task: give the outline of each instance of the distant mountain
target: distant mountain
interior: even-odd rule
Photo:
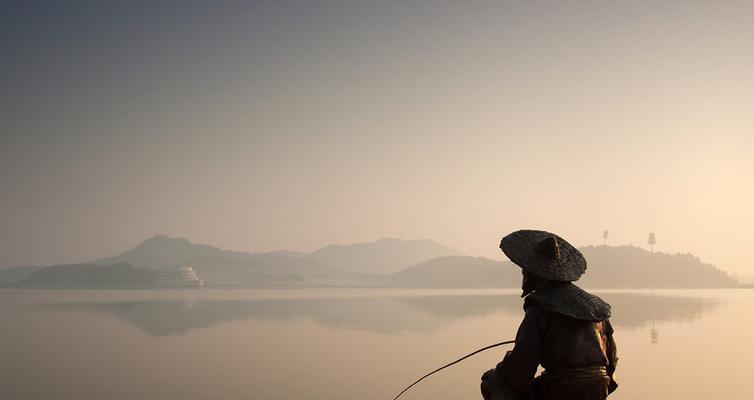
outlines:
[[[326,284],[347,283],[361,281],[358,277],[321,264],[309,258],[290,255],[281,252],[271,253],[251,253],[223,250],[213,246],[202,244],[195,244],[183,238],[174,238],[163,235],[157,235],[118,256],[96,260],[91,263],[101,265],[127,263],[141,268],[168,269],[184,265],[191,266],[207,285],[246,286],[286,284]]]
[[[695,256],[688,254],[651,253],[640,248],[629,246],[590,246],[580,249],[587,260],[587,269],[585,275],[576,283],[580,286],[590,288],[675,288],[726,287],[737,286],[738,282],[727,274],[710,264],[703,263]],[[495,287],[520,288],[521,280],[520,268],[508,261],[503,262],[482,258],[461,256],[463,257],[440,257],[411,267],[385,277],[385,284],[392,286],[431,287]]]
[[[35,272],[44,267],[34,266],[23,266],[19,267],[12,267],[0,269],[0,287],[12,285],[17,283],[31,276]]]
[[[223,250],[213,246],[204,244],[195,244],[184,238],[174,238],[164,235],[156,235],[151,238],[119,255],[92,261],[92,264],[100,264],[105,265],[125,262],[140,267],[158,269],[174,268],[188,263],[199,258],[205,258],[218,257],[241,260],[253,257],[250,253],[235,252]]]
[[[374,242],[345,245],[331,245],[309,254],[309,258],[315,260],[321,264],[331,266],[341,270],[369,274],[387,274],[396,272],[409,266],[439,257],[462,255],[458,251],[446,246],[427,239],[419,240],[404,240],[388,238],[384,238]]]
[[[282,250],[265,253],[252,253],[224,250],[210,245],[193,243],[184,238],[175,238],[164,235],[155,235],[138,245],[118,255],[92,261],[83,265],[101,266],[127,264],[138,269],[166,270],[185,265],[191,266],[206,285],[239,286],[301,285],[308,286],[372,286],[380,284],[379,275],[397,271],[411,265],[441,256],[460,255],[460,253],[448,247],[429,240],[414,240],[382,239],[375,242],[346,245],[330,245],[312,253]],[[0,285],[13,285],[25,280],[42,267],[17,267],[0,270]],[[49,276],[55,271],[62,274],[80,271],[67,265],[47,267],[42,275]]]
[[[585,246],[580,249],[588,261],[586,275],[579,281],[584,286],[614,288],[682,288],[709,287],[722,287],[737,286],[738,282],[725,272],[710,264],[702,262],[699,258],[690,254],[672,254],[657,252],[652,253],[641,248],[633,246]]]
[[[92,264],[102,265],[126,263],[142,268],[169,269],[184,265],[190,265],[208,285],[263,285],[278,282],[305,284],[351,285],[374,285],[373,276],[399,270],[408,266],[440,256],[461,254],[448,247],[429,240],[414,240],[382,239],[375,242],[346,245],[330,245],[312,253],[306,253],[282,250],[266,253],[249,253],[224,250],[206,244],[195,244],[184,238],[174,238],[163,235],[157,235],[117,256],[96,260]]]
[[[41,268],[37,270],[27,278],[20,281],[14,286],[23,287],[46,288],[132,288],[151,287],[158,272],[152,269],[136,268],[129,264],[122,263],[111,265],[75,264],[58,265]]]
[[[323,285],[356,284],[362,281],[361,277],[326,266],[321,265],[311,259],[268,253],[261,253],[240,257],[205,256],[192,259],[185,264],[192,266],[199,276],[207,285],[241,286],[293,285]]]
[[[482,257],[456,256],[445,256],[426,261],[385,277],[385,284],[392,286],[407,287],[442,287],[447,288],[462,287],[466,288],[481,287],[518,287],[521,283],[521,273],[519,268],[513,268],[503,262]]]
[[[186,239],[157,235],[121,254],[84,264],[59,265],[46,267],[15,267],[0,270],[0,286],[81,287],[130,287],[145,285],[148,275],[183,265],[192,266],[206,285],[235,286],[380,286],[403,287],[496,287],[519,288],[521,283],[520,269],[509,262],[461,255],[453,249],[429,240],[382,239],[375,242],[346,245],[330,245],[312,253],[281,251],[265,253],[249,253],[224,250],[209,245],[192,243]],[[586,288],[681,288],[738,286],[738,282],[724,272],[690,254],[651,253],[640,248],[629,246],[589,246],[581,249],[588,262],[587,272],[577,283]]]
[[[283,255],[293,257],[306,257],[310,254],[308,253],[295,251],[283,250],[278,250],[274,251],[271,251],[265,254],[272,254]]]

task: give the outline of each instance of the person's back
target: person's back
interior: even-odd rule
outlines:
[[[545,370],[541,377],[536,379],[532,389],[538,399],[557,399],[568,400],[605,399],[611,391],[617,387],[612,378],[612,374],[616,360],[612,335],[612,328],[608,320],[597,322],[579,320],[554,313],[549,313],[544,319],[549,320],[550,329],[546,332],[542,341],[542,359],[541,364]]]
[[[482,392],[485,399],[531,398],[553,400],[602,400],[618,387],[613,376],[617,360],[617,356],[612,327],[609,320],[610,306],[598,297],[588,293],[569,281],[578,278],[587,266],[576,264],[576,268],[568,271],[566,260],[561,260],[558,242],[563,246],[569,246],[566,242],[544,231],[519,231],[514,234],[534,237],[533,252],[525,257],[518,257],[514,250],[511,259],[522,267],[524,278],[522,285],[523,290],[525,315],[517,333],[515,346],[495,368],[485,373],[482,379]],[[505,242],[510,235],[503,239],[502,250],[510,249],[511,241]],[[539,377],[534,377],[539,364],[545,369]],[[550,257],[561,264],[554,264],[545,257]],[[548,276],[551,271],[543,268],[550,268],[556,272]],[[538,269],[535,262],[540,262],[542,268]],[[566,247],[570,252],[579,251]]]

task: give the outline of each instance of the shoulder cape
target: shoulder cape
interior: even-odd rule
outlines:
[[[572,283],[569,282],[553,284],[537,290],[526,296],[524,303],[524,310],[531,304],[535,303],[545,311],[558,313],[575,319],[598,322],[608,319],[611,313],[611,306],[600,298],[587,292]]]

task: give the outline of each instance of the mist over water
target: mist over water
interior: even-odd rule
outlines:
[[[357,397],[373,399],[391,398],[414,379],[439,366],[487,344],[513,338],[524,311],[516,290],[328,289],[293,290],[160,290],[156,291],[60,290],[0,290],[1,338],[0,349],[3,398],[22,399],[54,398],[59,399],[200,399],[220,397],[230,399],[291,399],[296,398],[341,399]],[[754,293],[747,290],[723,289],[713,290],[594,291],[613,305],[613,320],[620,357],[618,376],[621,387],[610,399],[705,399],[723,389],[726,398],[747,399],[744,375],[754,350],[734,340],[711,342],[734,317],[740,321],[737,335],[750,336],[753,319],[746,310],[754,304]],[[477,398],[480,373],[497,363],[506,349],[492,349],[427,380],[405,395],[409,399],[433,398],[442,399]],[[687,382],[703,382],[698,387]]]

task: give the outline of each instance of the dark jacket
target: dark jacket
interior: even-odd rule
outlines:
[[[608,318],[610,311],[609,305],[597,297],[589,294],[572,284],[568,283],[537,291],[525,299],[525,316],[518,330],[515,346],[497,366],[496,371],[513,391],[519,396],[540,399],[565,400],[580,400],[605,399],[617,386],[613,376],[618,359],[613,334],[613,329]],[[535,374],[539,364],[546,370],[535,379]]]

